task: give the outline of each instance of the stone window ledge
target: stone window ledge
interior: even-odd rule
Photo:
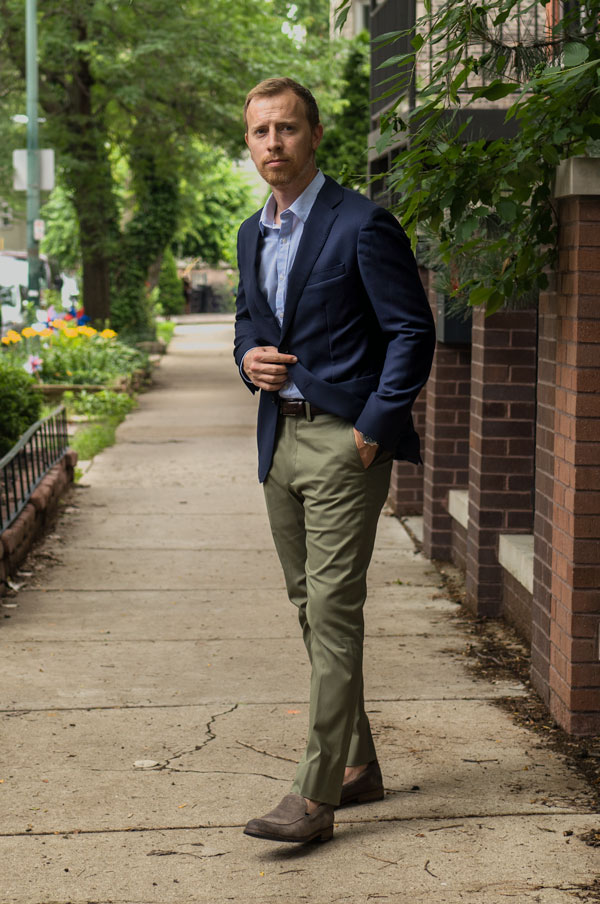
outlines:
[[[518,582],[524,586],[529,593],[533,593],[534,547],[534,538],[532,534],[500,534],[499,541],[498,560],[505,570],[509,572]]]
[[[447,509],[450,515],[460,524],[466,529],[468,529],[468,509],[469,495],[468,490],[455,490],[449,490]]]

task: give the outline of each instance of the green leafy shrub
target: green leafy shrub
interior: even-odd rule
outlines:
[[[114,338],[104,338],[102,334],[88,335],[81,333],[69,336],[66,330],[55,332],[46,347],[39,352],[43,360],[41,371],[42,381],[50,383],[96,384],[110,383],[119,377],[131,375],[136,369],[147,367],[147,356]]]
[[[93,423],[78,430],[70,440],[70,446],[77,452],[78,456],[81,461],[86,461],[91,459],[103,449],[114,444],[116,437],[116,430],[120,419],[115,417],[105,421]]]
[[[137,404],[136,400],[126,393],[121,393],[110,390],[102,390],[98,392],[89,392],[85,390],[79,393],[69,391],[64,393],[63,400],[76,414],[84,415],[93,419],[104,419],[116,417],[122,420]]]
[[[168,347],[173,335],[175,328],[175,323],[171,321],[158,321],[156,327],[157,337],[163,340]]]
[[[0,457],[6,455],[24,432],[41,417],[42,406],[42,396],[35,388],[35,382],[22,368],[0,360]]]
[[[177,274],[177,269],[175,259],[171,250],[167,248],[164,253],[158,284],[158,302],[163,314],[169,316],[181,314],[184,310],[185,300],[182,281]]]

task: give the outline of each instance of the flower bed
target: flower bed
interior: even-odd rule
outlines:
[[[1,340],[3,355],[15,363],[19,363],[43,384],[96,385],[111,385],[132,379],[136,372],[148,370],[148,359],[146,355],[120,342],[115,332],[108,329],[98,331],[86,324],[74,325],[67,320],[55,319],[48,322],[25,327],[20,333],[11,329]]]

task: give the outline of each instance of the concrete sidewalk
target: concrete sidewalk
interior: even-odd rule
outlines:
[[[182,904],[186,902],[272,902],[278,904],[385,901],[412,904],[496,904],[507,899],[548,904],[595,900],[585,893],[598,871],[597,853],[577,836],[598,826],[584,785],[533,735],[515,725],[493,700],[525,693],[517,683],[478,681],[463,665],[466,643],[435,571],[394,518],[382,516],[367,603],[366,694],[387,790],[384,802],[341,810],[332,843],[296,847],[258,841],[241,834],[246,820],[271,808],[288,789],[303,746],[307,713],[308,667],[294,612],[286,598],[256,477],[255,402],[241,385],[231,358],[231,323],[179,325],[169,353],[156,374],[156,387],[119,429],[117,445],[97,457],[44,550],[47,564],[36,571],[0,624],[2,680],[0,799],[0,904]]]

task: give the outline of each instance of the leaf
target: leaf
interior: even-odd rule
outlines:
[[[471,215],[459,223],[456,230],[456,238],[457,242],[462,243],[466,242],[471,237],[473,233],[479,225],[479,220],[476,216]]]
[[[546,162],[552,165],[558,165],[560,162],[560,157],[556,149],[553,145],[549,144],[543,144],[541,150],[542,156]]]
[[[488,300],[494,291],[494,288],[481,286],[471,290],[469,297],[469,306],[476,306],[487,303]]]
[[[484,98],[491,101],[502,99],[510,94],[514,93],[518,90],[518,86],[513,83],[506,83],[499,80],[495,80],[489,85],[479,89],[473,93],[473,99]]]
[[[494,290],[486,302],[486,316],[489,316],[494,313],[502,307],[505,301],[505,296],[498,290]]]
[[[421,34],[417,34],[410,42],[414,49],[418,52],[424,44],[425,40]]]
[[[458,74],[452,82],[450,86],[450,94],[453,99],[456,99],[457,91],[467,79],[471,72],[470,66],[465,66],[462,71]]]
[[[404,35],[404,31],[392,31],[380,35],[372,39],[372,44],[379,44],[385,41],[389,42],[399,38],[399,37]]]
[[[600,123],[590,123],[585,126],[585,131],[588,136],[595,140],[600,140]]]
[[[568,68],[574,67],[579,65],[587,60],[589,56],[589,50],[586,45],[578,42],[570,42],[564,46],[563,53],[563,58],[564,66]]]
[[[389,125],[385,130],[375,142],[375,146],[378,154],[381,154],[386,148],[389,144],[394,131],[393,126]]]
[[[493,21],[493,25],[496,27],[504,23],[508,18],[511,13],[511,10],[506,10],[499,14]]]
[[[496,206],[496,210],[503,221],[511,223],[516,219],[518,210],[517,206],[512,200],[505,199],[498,202]]]
[[[378,71],[380,69],[389,67],[393,65],[400,65],[409,61],[414,60],[414,53],[405,53],[403,54],[395,55],[389,58],[382,63],[377,67]]]

